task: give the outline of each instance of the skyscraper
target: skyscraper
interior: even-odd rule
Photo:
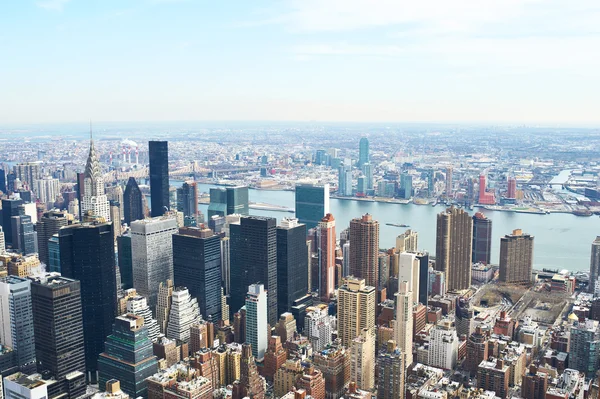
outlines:
[[[413,294],[407,281],[401,281],[399,284],[399,291],[395,294],[396,298],[396,319],[394,323],[394,338],[404,357],[404,363],[406,367],[411,366],[413,359],[412,347],[413,341],[413,319],[412,315],[413,309],[413,304],[412,300]]]
[[[408,291],[412,292],[411,305],[414,303],[419,303],[420,281],[420,268],[421,264],[415,253],[405,253],[399,253],[399,261],[398,280],[399,282],[406,281],[408,284]],[[401,346],[399,341],[396,341],[403,351],[406,349]]]
[[[12,223],[12,230],[13,236],[12,240],[13,244],[13,249],[18,249],[20,253],[27,255],[32,254],[37,252],[37,234],[34,229],[31,216],[27,215],[22,215],[18,216],[13,216],[11,221]]]
[[[134,221],[144,219],[143,197],[136,180],[132,177],[129,177],[123,196],[124,206],[124,223],[130,225]]]
[[[194,324],[200,322],[201,318],[198,305],[197,300],[190,295],[188,289],[184,287],[177,287],[172,290],[170,307],[168,310],[168,318],[166,326],[165,334],[168,338],[185,342],[189,342],[190,336],[190,327]]]
[[[503,282],[521,284],[531,284],[532,280],[533,251],[534,237],[528,234],[523,234],[520,229],[515,229],[511,235],[506,235],[501,238],[499,270],[499,279]]]
[[[455,327],[449,319],[444,319],[436,324],[430,331],[430,342],[428,356],[428,364],[429,366],[441,368],[447,370],[452,370],[455,368],[458,358],[458,352],[459,342]]]
[[[369,152],[369,141],[366,137],[362,137],[360,140],[359,145],[359,155],[358,166],[361,167],[370,161]]]
[[[366,191],[370,191],[374,189],[373,167],[371,163],[366,163],[362,165],[362,172],[365,178],[365,185]]]
[[[342,163],[338,170],[338,195],[343,196],[352,196],[352,170],[350,162],[346,163]]]
[[[492,262],[490,257],[491,253],[492,229],[492,221],[486,217],[483,213],[477,212],[473,217],[473,233],[472,256],[472,263],[483,263],[488,265]]]
[[[445,272],[448,291],[468,289],[471,283],[472,247],[473,222],[471,217],[464,210],[452,207],[437,215],[436,259],[436,270]]]
[[[445,189],[446,199],[454,198],[453,197],[452,190],[453,182],[452,178],[453,172],[453,168],[454,167],[450,166],[446,168],[445,185]]]
[[[53,204],[58,196],[60,195],[60,186],[59,179],[48,177],[50,176],[46,176],[37,180],[34,188],[36,192],[37,197],[42,203],[47,204]]]
[[[359,335],[351,341],[351,381],[355,382],[362,390],[372,390],[375,386],[375,359],[376,355],[375,340],[375,327],[362,329]]]
[[[292,218],[284,218],[281,223],[277,228],[277,291],[278,297],[277,304],[278,308],[277,315],[290,311],[295,301],[307,295],[308,291],[308,261],[306,241],[306,225],[298,223],[298,219]]]
[[[478,202],[481,204],[492,205],[496,203],[495,196],[493,192],[488,192],[486,189],[486,176],[482,174],[479,177],[479,191]]]
[[[593,241],[591,249],[590,268],[590,275],[588,287],[588,291],[592,293],[594,292],[595,285],[598,280],[600,276],[600,236],[597,236],[595,240]]]
[[[4,169],[0,169],[0,191],[4,194],[8,194],[6,176],[7,178],[6,173]]]
[[[276,219],[267,217],[253,216],[246,216],[241,218],[239,225],[230,224],[231,252],[231,295],[230,308],[235,312],[244,305],[246,294],[244,287],[257,283],[263,283],[268,293],[268,320],[271,325],[275,325],[277,321],[277,245],[276,240],[277,236]]]
[[[159,337],[160,333],[160,329],[157,322],[153,317],[152,312],[147,304],[147,300],[144,296],[136,295],[127,299],[126,308],[127,313],[143,317],[144,325],[148,332],[148,339],[154,343]]]
[[[330,213],[321,219],[317,227],[317,251],[319,266],[319,294],[322,301],[328,302],[335,289],[335,260],[336,256],[335,252],[336,246],[335,219]]]
[[[516,199],[516,179],[513,177],[508,177],[507,182],[507,193],[506,198],[511,199]]]
[[[149,141],[149,170],[150,178],[151,200],[151,216],[155,217],[163,215],[166,211],[170,209],[169,194],[168,158],[168,141]]]
[[[400,399],[404,398],[405,374],[404,356],[394,341],[388,341],[386,351],[379,354],[377,360],[378,376],[377,399]]]
[[[0,278],[0,319],[1,323],[0,334],[0,344],[11,347],[16,353],[17,366],[24,372],[30,372],[35,370],[35,364],[36,358],[31,294],[31,283],[28,279],[9,275],[10,276]]]
[[[267,349],[268,341],[267,301],[267,295],[262,284],[253,284],[249,286],[245,302],[246,310],[246,342],[252,345],[252,355],[258,360],[262,360]]]
[[[131,227],[132,260],[133,282],[134,287],[140,295],[147,297],[149,306],[154,309],[157,302],[158,285],[162,282],[173,279],[173,242],[171,236],[177,232],[177,221],[172,215],[166,215],[132,222]]]
[[[121,277],[121,281],[122,289],[128,289],[133,288],[133,275],[132,256],[131,234],[126,234],[117,237],[117,241],[118,263],[120,271]]]
[[[14,168],[16,176],[21,182],[26,184],[29,189],[34,189],[36,186],[36,181],[42,176],[40,171],[41,167],[41,162],[25,162],[23,163],[18,163]]]
[[[112,334],[107,337],[104,354],[103,352],[98,359],[99,380],[99,387],[105,386],[107,381],[112,379],[120,381],[121,389],[132,397],[147,397],[147,378],[155,374],[158,370],[158,363],[153,351],[152,343],[148,337],[148,332],[145,326],[143,317],[130,314],[116,317],[114,321]]]
[[[181,227],[178,232],[172,236],[173,254],[173,267],[174,285],[179,286],[186,286],[193,297],[197,299],[202,316],[206,319],[210,318],[214,323],[222,319],[221,308],[221,242],[220,237],[214,234],[212,230],[193,227]]]
[[[400,194],[401,198],[406,199],[410,199],[412,196],[413,184],[413,180],[412,175],[411,175],[407,173],[403,173],[401,176],[400,187]]]
[[[592,378],[598,370],[598,364],[600,356],[600,330],[598,321],[586,319],[586,322],[576,322],[571,328],[570,333],[569,356],[569,368],[571,368],[585,373],[587,378]]]
[[[49,261],[48,240],[55,234],[57,234],[60,228],[68,224],[67,216],[64,212],[52,211],[48,211],[43,214],[41,218],[37,221],[36,226],[38,245],[38,252],[40,261],[49,266]]]
[[[379,223],[371,218],[371,214],[366,214],[359,218],[355,218],[350,221],[350,274],[356,277],[365,279],[366,285],[370,286],[377,287],[378,283],[378,263],[379,241]]]
[[[193,181],[185,181],[181,187],[177,189],[177,210],[184,213],[184,217],[197,217],[199,212],[198,209],[198,192],[197,183]]]
[[[426,306],[426,308],[428,304],[429,284],[429,252],[421,252],[416,254],[416,256],[419,262],[419,291],[418,302]]]
[[[226,189],[218,187],[220,188],[210,188],[209,193],[210,197],[210,201],[207,213],[207,217],[210,219],[214,216],[222,216],[222,217],[227,215],[227,193]]]
[[[106,222],[110,221],[110,208],[108,199],[106,195],[103,177],[98,157],[95,150],[93,138],[90,138],[90,148],[85,170],[84,175],[84,189],[80,204],[82,216],[89,212],[91,215],[103,218]]]
[[[209,220],[213,216],[225,216],[233,214],[245,215],[249,215],[248,200],[248,187],[244,186],[237,186],[239,187],[216,188],[210,188],[210,203],[208,209],[208,215]]]
[[[116,308],[117,296],[115,254],[111,223],[99,223],[95,224],[82,224],[63,227],[59,231],[59,244],[62,275],[80,281],[82,305],[86,370],[90,381],[96,382],[97,363],[98,355],[104,350],[104,342],[110,331],[110,327],[116,315]]]
[[[264,384],[264,380],[258,373],[254,356],[253,357],[251,345],[247,343],[242,345],[242,352],[240,364],[240,376],[239,380],[235,381],[233,386],[232,399],[242,399],[246,397],[254,399],[265,399]]]
[[[348,277],[343,285],[338,291],[338,335],[341,339],[342,344],[347,347],[350,347],[351,341],[360,334],[364,328],[369,329],[375,326],[376,288],[371,286],[367,286],[364,279]]]
[[[299,222],[305,224],[307,230],[316,227],[319,222],[329,211],[329,184],[319,185],[314,185],[302,184],[296,186],[295,193],[295,205],[296,217],[298,218]]]
[[[396,252],[418,252],[418,234],[415,230],[408,229],[403,233],[399,235],[396,239]]]
[[[19,206],[23,204],[23,200],[19,199],[2,199],[2,225],[5,236],[5,242],[7,246],[13,244],[12,223],[12,217],[22,215],[24,214],[24,209]],[[14,243],[17,245],[19,243]]]
[[[35,347],[37,367],[37,371],[41,373],[48,373],[62,385],[61,391],[68,394],[72,399],[84,394],[86,390],[85,379],[85,358],[81,290],[79,281],[63,277],[58,273],[47,273],[31,277],[31,286],[33,317],[33,325],[35,333]],[[81,372],[74,382],[73,372]]]

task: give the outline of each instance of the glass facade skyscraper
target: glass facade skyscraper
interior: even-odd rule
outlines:
[[[104,342],[110,331],[110,327],[116,315],[116,304],[117,296],[115,254],[112,227],[112,223],[96,223],[67,226],[59,230],[59,246],[61,262],[61,274],[66,277],[79,280],[81,289],[85,355],[86,370],[90,381],[96,382],[97,363],[98,355],[103,351]]]
[[[295,212],[299,222],[305,224],[307,230],[316,227],[320,221],[329,211],[329,184],[323,185],[297,185],[295,191]]]
[[[5,236],[5,242],[7,246],[13,244],[12,223],[11,217],[15,216],[24,215],[24,209],[19,206],[23,204],[23,200],[19,199],[2,199],[2,225]]]
[[[131,234],[126,234],[118,237],[117,238],[118,264],[121,276],[121,283],[122,289],[126,289],[133,288],[133,280],[132,257],[132,253]]]
[[[234,214],[247,215],[249,214],[248,201],[249,203],[248,186],[239,186],[237,187],[227,187],[227,215]]]
[[[168,158],[168,141],[149,141],[149,169],[150,179],[151,201],[151,213],[152,217],[160,216],[170,209],[169,194]]]
[[[277,227],[277,291],[278,295],[277,306],[277,314],[280,315],[285,312],[289,312],[295,301],[307,295],[308,291],[308,251],[306,243],[306,225],[299,223],[297,219],[290,219],[284,218],[280,226]]]
[[[214,323],[222,319],[221,304],[221,239],[210,230],[191,227],[180,228],[179,233],[172,236],[173,246],[173,263],[174,285],[179,286],[184,286],[188,288],[190,294],[197,299],[200,306],[200,312],[205,319],[211,318]]]
[[[492,225],[492,221],[486,217],[483,213],[477,212],[473,217],[473,233],[472,256],[472,263],[483,263],[487,265],[491,264],[491,259]]]
[[[368,138],[364,137],[360,139],[359,146],[359,155],[358,166],[361,167],[365,164],[370,162],[369,161],[369,143]]]
[[[120,381],[121,389],[132,398],[147,397],[147,378],[155,374],[158,370],[158,364],[156,356],[154,356],[152,343],[148,336],[148,331],[144,323],[144,317],[130,314],[117,317],[114,321],[113,332],[107,338],[104,351],[98,359],[99,381],[99,386],[103,388],[108,380],[115,379]]]
[[[128,180],[123,196],[123,201],[124,223],[130,225],[132,221],[144,219],[143,197],[135,178],[131,177]]]

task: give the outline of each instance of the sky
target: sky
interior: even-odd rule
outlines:
[[[350,121],[531,123],[600,125],[600,0],[333,0],[0,0],[0,124],[100,121]]]

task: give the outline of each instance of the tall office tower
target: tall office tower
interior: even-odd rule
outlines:
[[[248,201],[249,203],[249,192],[247,186],[238,186],[236,187],[226,187],[227,195],[227,215],[237,214],[242,215],[249,215]]]
[[[430,281],[429,272],[429,252],[421,252],[416,254],[416,256],[419,262],[419,291],[418,302],[426,306],[426,308],[428,304],[429,286],[429,279]]]
[[[319,185],[300,184],[295,187],[295,203],[296,217],[298,218],[299,222],[305,224],[307,230],[315,228],[323,217],[329,213],[330,204],[329,197],[329,184]]]
[[[177,210],[183,212],[185,217],[197,217],[199,213],[198,208],[198,190],[197,183],[193,181],[185,181],[181,187],[177,189]]]
[[[435,270],[445,272],[447,284],[447,290],[454,291],[468,289],[471,283],[472,249],[473,220],[468,213],[461,209],[452,207],[437,215],[436,259]]]
[[[458,337],[463,337],[461,336],[469,337],[474,332],[475,324],[475,315],[474,310],[470,303],[461,299],[457,301],[455,312],[455,323]]]
[[[5,241],[7,246],[13,244],[12,239],[13,236],[12,231],[12,216],[19,216],[24,214],[24,208],[19,206],[23,204],[23,200],[19,199],[2,199],[2,224],[3,230],[5,234]],[[15,245],[19,245],[16,242]]]
[[[446,168],[445,183],[445,189],[446,199],[454,198],[453,197],[452,189],[453,183],[452,177],[453,173],[453,168],[454,167],[450,166]]]
[[[352,170],[350,162],[349,164],[342,163],[338,170],[338,195],[343,196],[352,196]]]
[[[172,302],[173,284],[172,280],[168,280],[165,282],[161,282],[159,285],[157,300],[156,315],[157,322],[161,333],[166,334],[167,326]]]
[[[4,194],[8,194],[7,186],[7,182],[6,177],[7,179],[6,173],[4,169],[0,169],[0,191]]]
[[[306,225],[298,223],[298,219],[292,218],[284,218],[281,223],[277,228],[276,238],[277,246],[277,315],[290,311],[295,301],[307,295],[308,291],[308,260],[306,242]]]
[[[36,224],[37,237],[38,241],[38,252],[40,261],[48,266],[49,262],[48,241],[54,234],[57,234],[59,229],[64,226],[67,226],[68,222],[67,216],[64,212],[52,210],[44,213],[41,218],[39,218]]]
[[[117,237],[122,234],[121,221],[122,217],[121,216],[121,208],[120,203],[116,202],[117,201],[110,200],[110,217],[113,224],[113,237],[116,244]]]
[[[179,286],[187,286],[191,296],[197,299],[200,306],[200,312],[205,319],[217,322],[222,319],[221,306],[221,239],[210,230],[193,227],[181,227],[178,232],[172,236],[173,254],[173,267],[174,285]]]
[[[448,370],[453,370],[457,364],[459,342],[455,327],[451,321],[447,319],[444,319],[436,324],[430,333],[430,341],[428,355],[428,365],[432,367],[436,367]]]
[[[31,283],[29,279],[8,275],[10,276],[0,278],[0,318],[1,322],[0,337],[0,344],[11,347],[16,352],[16,364],[23,372],[30,372],[35,370],[36,357],[32,307],[31,288]]]
[[[168,141],[149,141],[149,170],[150,178],[151,200],[151,213],[152,217],[160,216],[170,209],[169,194],[168,158]]]
[[[588,286],[588,291],[592,293],[594,292],[595,285],[598,280],[600,276],[600,236],[597,236],[595,240],[593,241],[591,249],[590,268],[590,276]]]
[[[327,307],[316,307],[314,310],[307,312],[304,321],[304,329],[303,333],[310,341],[314,351],[321,351],[332,342],[332,333],[334,332],[336,325],[336,321],[334,316],[329,315]]]
[[[585,322],[577,322],[571,327],[570,332],[569,357],[569,367],[585,373],[588,378],[593,378],[598,368],[598,364],[600,356],[600,336],[599,321],[586,319]]]
[[[59,179],[53,178],[47,176],[43,178],[36,181],[36,187],[35,188],[37,197],[41,202],[45,204],[54,203],[56,199],[60,194],[60,186]]]
[[[132,256],[132,243],[130,234],[125,234],[117,237],[117,241],[118,263],[120,271],[121,277],[121,283],[122,289],[128,289],[133,288],[133,279]]]
[[[473,232],[472,255],[472,263],[483,263],[487,265],[491,264],[491,253],[492,231],[492,221],[486,217],[483,213],[477,212],[473,217]]]
[[[172,290],[170,308],[168,312],[168,317],[165,334],[168,338],[184,342],[188,342],[190,337],[190,326],[201,321],[201,317],[197,300],[190,295],[187,288],[177,287]]]
[[[62,385],[61,391],[72,398],[76,398],[84,394],[86,390],[85,379],[85,359],[80,282],[75,280],[64,277],[57,273],[44,273],[31,278],[31,290],[37,371],[44,374],[48,373]],[[79,371],[77,376],[72,374]]]
[[[522,284],[531,284],[532,280],[533,251],[534,243],[534,237],[528,234],[523,234],[521,229],[515,229],[511,235],[506,235],[501,238],[499,270],[499,278],[502,282]]]
[[[27,215],[22,215],[18,216],[13,216],[12,219],[13,247],[19,250],[22,254],[27,255],[37,253],[37,234],[34,229],[31,216]],[[15,247],[15,242],[19,244]]]
[[[82,220],[81,204],[82,204],[84,194],[85,190],[85,172],[80,172],[76,173],[76,192],[77,198],[79,205],[79,213],[75,216],[80,220]]]
[[[97,361],[98,355],[103,351],[104,342],[110,331],[110,327],[116,315],[117,292],[114,244],[112,234],[112,224],[108,223],[69,225],[59,230],[59,245],[62,275],[80,281],[82,301],[82,306],[86,368],[89,380],[96,382]]]
[[[124,214],[123,216],[125,224],[130,225],[134,221],[144,219],[143,195],[134,177],[129,177],[123,196]]]
[[[516,179],[513,177],[508,177],[507,182],[507,191],[506,198],[511,199],[516,199]]]
[[[24,163],[19,163],[15,166],[15,170],[16,178],[20,180],[21,182],[26,184],[29,189],[35,189],[37,180],[41,177],[41,173],[40,169],[41,163],[39,162],[26,162]]]
[[[433,197],[435,194],[435,172],[432,168],[427,171],[427,188],[429,197]]]
[[[85,170],[84,175],[84,189],[80,204],[81,214],[91,213],[91,215],[103,218],[106,222],[110,221],[110,208],[108,199],[105,190],[104,180],[102,174],[98,157],[95,150],[93,139],[90,139],[90,148]]]
[[[412,229],[408,229],[403,233],[396,237],[396,243],[396,249],[395,247],[396,252],[418,252],[418,233]]]
[[[277,283],[277,231],[275,218],[252,216],[246,216],[241,218],[239,225],[230,224],[231,252],[231,280],[236,284],[232,284],[230,306],[233,312],[243,306],[246,294],[244,287],[260,282],[265,284],[265,288],[268,292],[268,321],[270,325],[275,325],[278,319],[277,300],[278,296]]]
[[[407,173],[402,173],[400,183],[400,194],[401,198],[405,199],[409,199],[412,197],[413,185],[413,180],[412,175],[411,175]]]
[[[2,255],[6,253],[6,246],[4,233],[1,224],[0,227],[0,255]]]
[[[207,213],[207,217],[210,219],[214,216],[227,216],[227,190],[223,188],[210,188],[209,193],[210,197],[210,201]]]
[[[252,355],[258,360],[262,360],[267,349],[268,341],[267,301],[267,295],[262,284],[253,284],[248,287],[248,291],[245,302],[246,310],[246,342],[252,345]]]
[[[378,263],[379,241],[379,225],[378,221],[372,219],[371,214],[366,214],[361,217],[350,220],[350,274],[356,277],[365,279],[366,285],[376,287],[378,283]]]
[[[376,354],[375,335],[375,327],[368,329],[366,328],[361,331],[359,336],[352,340],[351,347],[351,381],[356,382],[357,386],[364,390],[372,390],[375,386],[375,358]]]
[[[221,253],[221,275],[224,291],[224,293],[228,296],[230,295],[231,289],[230,260],[230,237],[222,237],[220,241]]]
[[[366,285],[365,280],[353,277],[348,277],[343,285],[338,291],[338,335],[341,339],[342,344],[347,347],[350,347],[351,341],[365,328],[369,329],[375,325],[376,290],[375,287]]]
[[[408,284],[408,289],[412,294],[411,305],[419,303],[420,283],[420,270],[421,262],[414,253],[399,253],[399,267],[398,280],[399,282],[406,281]],[[400,345],[399,341],[396,342]]]
[[[314,366],[321,371],[325,379],[326,399],[341,399],[344,394],[345,388],[350,381],[351,365],[350,352],[341,344],[338,339],[334,344],[328,346],[322,351],[314,354],[313,359]]]
[[[413,294],[407,281],[401,281],[399,284],[399,292],[395,294],[396,298],[396,318],[394,324],[394,339],[404,356],[404,362],[407,367],[411,365],[413,360],[413,354],[412,350],[413,340],[413,319],[412,315],[413,309],[413,304],[412,300]]]
[[[242,352],[240,366],[240,379],[234,382],[233,389],[232,399],[241,399],[248,397],[254,399],[265,399],[264,380],[258,373],[252,348],[250,344],[246,343],[242,345]]]
[[[359,145],[359,153],[358,166],[361,167],[365,164],[370,162],[369,149],[369,141],[366,137],[362,137],[360,140]]]
[[[367,191],[370,191],[374,189],[373,164],[367,163],[362,165],[362,172],[366,179],[366,184],[365,184]]]
[[[131,314],[119,316],[114,320],[113,333],[106,339],[105,350],[98,358],[99,386],[103,387],[111,379],[120,381],[121,389],[132,398],[147,397],[148,392],[146,379],[158,372],[158,362],[156,356],[154,356],[152,343],[148,336],[148,331],[144,323],[143,317]]]
[[[161,282],[173,279],[173,244],[172,235],[178,232],[176,218],[168,215],[131,222],[132,267],[134,287],[140,295],[145,296],[151,309],[156,308],[158,287]]]
[[[269,339],[267,351],[265,352],[264,363],[264,372],[263,374],[269,382],[273,382],[273,379],[276,372],[285,362],[287,357],[287,351],[283,347],[281,341],[281,337],[277,336],[271,336],[267,339]]]
[[[377,360],[378,379],[377,390],[377,399],[403,399],[405,394],[405,376],[404,355],[396,345],[394,341],[388,341],[386,345],[386,350],[379,354]]]
[[[495,196],[493,192],[488,192],[486,188],[486,178],[483,174],[479,176],[479,193],[478,200],[479,204],[492,205],[496,203]]]
[[[158,338],[160,334],[160,329],[157,322],[153,317],[152,312],[148,305],[145,297],[138,295],[132,297],[127,299],[126,308],[127,313],[143,317],[144,325],[148,332],[148,337],[150,341],[155,342]]]
[[[332,214],[328,213],[325,217],[322,218],[317,227],[316,242],[317,240],[317,252],[319,268],[319,294],[322,301],[328,302],[335,289],[335,260],[336,256],[335,252],[336,246],[335,220]]]

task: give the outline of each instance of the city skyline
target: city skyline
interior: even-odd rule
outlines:
[[[223,4],[186,1],[138,0],[125,4],[115,1],[89,3],[78,0],[35,0],[4,4],[0,45],[7,57],[0,71],[8,78],[0,102],[0,124],[65,122],[81,120],[116,121],[276,120],[289,121],[394,121],[574,124],[599,124],[591,93],[598,92],[600,82],[595,72],[600,64],[598,53],[589,50],[600,45],[596,28],[600,15],[594,0],[585,0],[574,5],[556,1],[491,1],[484,3],[465,0],[452,5],[438,0],[422,3],[383,1],[374,8],[368,0],[293,1]]]

